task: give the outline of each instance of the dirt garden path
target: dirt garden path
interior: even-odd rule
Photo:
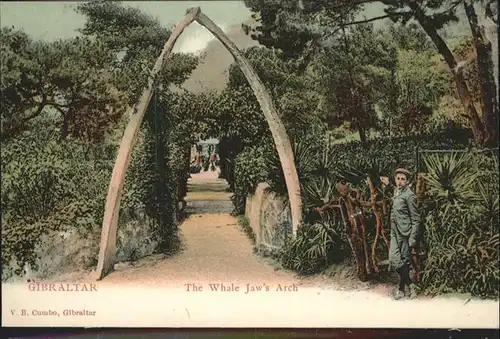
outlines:
[[[269,283],[299,283],[293,274],[278,270],[253,253],[251,241],[245,234],[237,223],[236,218],[230,215],[232,210],[231,193],[227,191],[228,185],[226,181],[218,178],[219,173],[215,170],[192,175],[188,182],[188,190],[186,211],[189,215],[180,226],[180,233],[183,249],[177,254],[168,258],[152,257],[132,265],[117,265],[116,270],[103,279],[100,283],[107,284],[158,285],[172,287],[181,287],[187,282],[203,284],[209,283],[240,284],[252,283],[256,284]]]

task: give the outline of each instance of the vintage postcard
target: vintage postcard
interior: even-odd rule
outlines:
[[[2,324],[10,326],[157,327],[264,327],[499,328],[499,267],[498,70],[497,3],[493,1],[383,1],[247,0],[243,1],[177,1],[1,2]]]

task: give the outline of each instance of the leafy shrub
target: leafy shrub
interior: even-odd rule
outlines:
[[[50,121],[42,120],[29,134],[2,144],[2,210],[2,265],[9,273],[2,275],[5,279],[24,274],[26,264],[33,269],[35,275],[46,276],[68,270],[85,269],[96,263],[106,195],[116,154],[116,143],[90,144],[74,140],[61,142],[50,127]],[[125,261],[155,251],[162,235],[175,242],[175,213],[177,178],[165,176],[163,180],[170,187],[174,187],[161,205],[156,193],[151,190],[158,177],[157,163],[150,161],[151,157],[156,158],[157,140],[152,139],[147,129],[140,132],[139,139],[132,154],[130,167],[127,172],[120,208],[118,227],[119,240],[117,244],[118,257]],[[70,235],[63,240],[59,235],[64,233]],[[162,213],[155,213],[156,205]],[[161,233],[161,226],[168,231]]]
[[[285,246],[281,250],[279,256],[284,267],[298,272],[301,274],[312,274],[317,273],[334,262],[338,262],[345,257],[342,235],[337,232],[338,220],[329,223],[321,222],[313,224],[305,224],[297,231],[297,235],[293,240],[289,239],[285,242]]]
[[[258,183],[262,182],[266,180],[267,173],[265,169],[265,162],[268,146],[265,142],[257,146],[249,147],[239,154],[236,159],[234,172],[235,171],[234,177],[235,181],[234,186],[234,193],[231,198],[234,208],[232,214],[239,215],[244,213],[247,195],[254,193]]]
[[[450,292],[470,293],[477,296],[486,297],[498,297],[499,270],[498,266],[499,246],[499,237],[498,230],[494,234],[479,232],[471,228],[477,221],[477,216],[469,213],[464,213],[456,208],[451,208],[447,213],[435,210],[425,219],[426,238],[428,249],[427,257],[422,274],[422,285],[426,294],[434,294]]]
[[[89,152],[85,144],[74,141],[73,143],[57,142],[56,135],[41,130],[48,130],[47,121],[40,121],[38,127],[41,132],[2,144],[2,167],[3,171],[2,186],[2,225],[2,258],[4,265],[17,259],[21,268],[25,263],[34,264],[36,256],[33,250],[44,234],[75,228],[87,231],[91,230],[102,219],[104,200],[112,164],[109,166],[104,159],[100,161],[96,159],[94,152]]]

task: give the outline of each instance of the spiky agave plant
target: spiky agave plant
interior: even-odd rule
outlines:
[[[317,141],[312,138],[291,141],[294,154],[295,165],[297,170],[302,190],[304,182],[308,182],[315,165],[314,160],[319,152]],[[270,191],[274,192],[279,196],[286,197],[288,193],[286,188],[286,184],[283,172],[276,150],[274,148],[266,151],[265,164],[268,175],[268,182]]]
[[[472,160],[471,155],[467,153],[461,153],[453,152],[444,156],[434,154],[423,158],[426,168],[426,172],[425,177],[427,185],[427,194],[431,197],[438,208],[442,208],[446,211],[452,206],[460,207],[473,202],[477,199],[477,193],[475,190],[475,184],[479,174],[476,164]]]
[[[374,161],[366,160],[367,162],[362,162],[357,159],[352,162],[347,164],[343,164],[343,165],[339,171],[340,177],[344,181],[352,184],[358,186],[362,185],[366,180],[368,175],[374,181],[374,185],[378,183],[379,172],[378,167],[378,163]]]
[[[335,198],[338,194],[336,187],[336,183],[339,181],[338,166],[337,160],[338,156],[327,144],[315,155],[311,162],[308,172],[304,175],[302,183],[302,192],[304,207],[306,209],[323,206]]]
[[[455,291],[471,293],[480,296],[498,295],[498,279],[499,275],[498,262],[498,168],[494,159],[470,154],[455,158],[451,156],[441,159],[434,155],[427,166],[440,171],[430,172],[435,180],[427,183],[431,197],[438,202],[425,218],[426,237],[429,249],[422,277],[422,286],[427,293],[434,293]]]
[[[342,252],[343,246],[341,246],[341,237],[336,231],[331,223],[317,222],[300,228],[295,239],[289,239],[281,250],[281,260],[284,267],[298,272],[302,274],[313,274],[318,272],[327,266],[332,262],[341,260],[343,257],[339,255]]]
[[[301,191],[304,211],[306,215],[307,224],[300,228],[295,238],[288,241],[282,250],[281,258],[284,266],[304,274],[309,274],[317,272],[332,262],[344,258],[343,251],[345,247],[344,229],[339,216],[335,211],[328,211],[320,215],[310,211],[314,208],[323,206],[338,196],[336,185],[338,181],[337,164],[338,155],[333,154],[328,145],[321,146],[317,139],[305,139],[293,144],[296,164],[301,185]],[[269,164],[274,166],[267,167],[273,174],[270,185],[276,187],[279,182],[284,186],[284,181],[281,170],[275,160]]]

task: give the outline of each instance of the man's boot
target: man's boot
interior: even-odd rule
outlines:
[[[415,299],[417,296],[417,287],[412,281],[409,275],[409,267],[405,265],[400,269],[400,273],[404,286],[404,296],[410,299]]]
[[[392,296],[394,300],[399,300],[405,297],[405,292],[404,294],[405,288],[405,280],[402,274],[402,270],[401,269],[397,269],[399,270],[396,270],[399,276],[399,281],[400,279],[399,285],[398,287],[394,289]]]
[[[400,280],[399,289],[398,289],[393,293],[393,297],[395,300],[399,300],[407,297],[411,297],[412,295],[410,285],[412,285],[411,278],[410,280],[409,274],[409,270],[407,265],[404,265],[398,269],[397,272],[400,278]]]

